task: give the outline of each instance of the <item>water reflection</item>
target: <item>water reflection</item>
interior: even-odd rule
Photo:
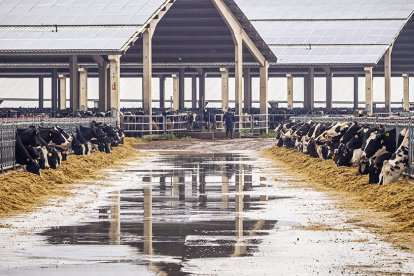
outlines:
[[[181,266],[185,261],[196,258],[220,258],[249,256],[255,252],[262,235],[266,235],[267,231],[274,228],[276,221],[253,219],[257,210],[265,207],[266,201],[273,199],[266,194],[267,183],[256,170],[252,160],[243,155],[233,154],[197,154],[173,153],[163,155],[150,164],[151,169],[131,169],[122,173],[134,182],[133,188],[121,190],[113,194],[108,207],[103,206],[98,211],[96,220],[84,225],[62,227],[51,229],[43,233],[50,244],[111,244],[126,245],[136,249],[147,264],[152,271],[163,271],[169,274],[181,274]],[[158,257],[156,262],[149,256]]]

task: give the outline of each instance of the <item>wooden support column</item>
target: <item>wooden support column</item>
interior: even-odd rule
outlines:
[[[108,87],[110,87],[110,85],[108,85],[108,64],[104,57],[100,56],[93,56],[94,61],[97,63],[98,67],[98,72],[99,92],[99,96],[98,105],[99,111],[104,112],[108,111],[111,108],[108,108]]]
[[[106,86],[107,86],[106,90],[107,94],[106,99],[106,111],[110,111],[111,109],[111,76],[110,63],[108,63],[108,67],[106,71],[107,75],[107,81]]]
[[[262,127],[264,127],[266,133],[268,133],[268,77],[269,79],[268,74],[269,65],[267,61],[266,61],[264,66],[260,66],[260,114],[264,117],[259,119],[262,121],[264,120]]]
[[[55,111],[57,110],[58,102],[58,74],[57,69],[53,69],[52,71],[51,82],[51,107],[53,111]]]
[[[175,75],[172,75],[173,81],[173,110],[179,110],[180,106],[179,108],[179,76],[177,74],[173,74]]]
[[[166,77],[163,75],[159,77],[159,86],[160,84],[159,90],[160,90],[159,94],[160,108],[165,108],[165,85]]]
[[[63,74],[59,74],[59,105],[59,109],[62,110],[66,110],[66,75]]]
[[[98,67],[99,81],[99,111],[104,112],[108,111],[107,107],[108,105],[108,84],[107,86],[108,80],[108,72],[107,68],[108,66],[106,63],[101,66]]]
[[[118,119],[119,121],[120,109],[120,55],[112,55],[108,56],[109,61],[109,65],[110,77],[109,75],[110,83],[110,109],[112,116],[113,117]]]
[[[293,90],[293,76],[292,74],[288,74],[286,75],[287,79],[287,109],[289,110],[293,110],[294,101],[293,98],[294,93]]]
[[[252,80],[250,70],[250,68],[245,68],[244,71],[244,113],[250,114],[251,113],[252,105]]]
[[[391,69],[392,61],[391,57],[393,48],[391,45],[390,47],[386,52],[384,58],[384,70],[385,90],[385,108],[387,113],[391,113],[391,85],[392,75],[391,77],[392,67]]]
[[[359,108],[359,79],[358,75],[355,75],[354,78],[354,108],[355,110]]]
[[[154,28],[150,26],[144,31],[142,36],[143,40],[143,78],[142,82],[143,86],[143,107],[145,114],[149,116],[149,125],[151,130],[152,126],[151,121],[152,123],[152,40]]]
[[[222,111],[226,113],[229,107],[229,72],[228,68],[222,68],[220,69],[221,73],[221,85],[222,103]]]
[[[78,57],[73,55],[70,59],[70,107],[73,113],[79,111],[79,82],[78,61]]]
[[[305,78],[304,93],[304,108],[310,111],[314,109],[314,69],[312,66],[309,70],[308,74]]]
[[[365,67],[365,96],[366,110],[367,114],[371,116],[373,113],[373,68],[371,67]]]
[[[44,107],[44,79],[43,77],[39,77],[38,82],[39,83],[38,87],[39,91],[38,90],[39,94],[39,105],[38,103],[39,109],[43,109]]]
[[[235,41],[235,114],[238,115],[242,115],[243,113],[242,106],[242,102],[243,74],[243,44],[241,32],[241,28],[240,28],[238,33],[234,33]]]
[[[196,109],[197,107],[197,76],[192,76],[192,109]]]
[[[332,72],[330,68],[329,67],[326,71],[326,108],[328,111],[332,110],[333,104],[333,97],[332,92],[333,88],[333,84],[332,80],[333,76]]]
[[[179,110],[184,110],[185,108],[185,72],[184,68],[180,68],[179,75]]]
[[[88,107],[88,73],[87,69],[83,68],[79,68],[79,73],[80,87],[79,92],[80,90],[79,97],[79,107],[80,111],[87,111]]]
[[[409,93],[410,95],[409,86],[409,74],[404,74],[402,75],[403,79],[403,108],[405,112],[409,112],[410,110],[410,100]]]
[[[199,107],[202,113],[204,111],[205,105],[205,90],[206,74],[203,72],[202,72],[199,77]]]

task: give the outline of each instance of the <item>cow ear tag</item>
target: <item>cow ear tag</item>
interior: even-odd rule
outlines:
[[[49,135],[52,136],[52,133],[50,131]]]
[[[51,157],[52,157],[52,153],[48,153],[48,156]]]
[[[358,139],[360,137],[357,135],[355,135],[355,138]]]
[[[386,132],[388,133],[385,133],[386,138],[387,137],[390,137],[390,133]]]

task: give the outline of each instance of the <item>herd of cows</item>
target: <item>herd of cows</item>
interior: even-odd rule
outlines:
[[[409,129],[404,129],[399,133],[396,128],[386,129],[382,126],[373,127],[359,124],[358,122],[342,122],[330,124],[319,123],[310,121],[306,122],[292,121],[281,123],[275,130],[278,147],[284,147],[297,150],[314,158],[319,158],[327,160],[332,160],[339,166],[345,166],[349,167],[354,166],[358,167],[358,173],[362,175],[369,175],[369,183],[388,184],[398,181],[404,172],[406,172],[409,164]]]
[[[63,161],[66,161],[69,154],[82,155],[89,155],[95,151],[111,153],[112,148],[124,143],[125,136],[122,130],[116,127],[110,125],[93,122],[89,127],[79,126],[74,133],[68,133],[58,126],[48,128],[31,126],[27,128],[18,128],[16,132],[16,140],[15,151],[16,163],[24,167],[26,171],[35,174],[40,175],[42,170],[51,168],[56,169],[61,165]]]

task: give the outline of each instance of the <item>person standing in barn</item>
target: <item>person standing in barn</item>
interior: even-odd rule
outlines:
[[[225,123],[226,133],[226,139],[233,139],[234,127],[235,119],[235,115],[232,113],[230,107],[225,114],[223,118],[223,122]]]

